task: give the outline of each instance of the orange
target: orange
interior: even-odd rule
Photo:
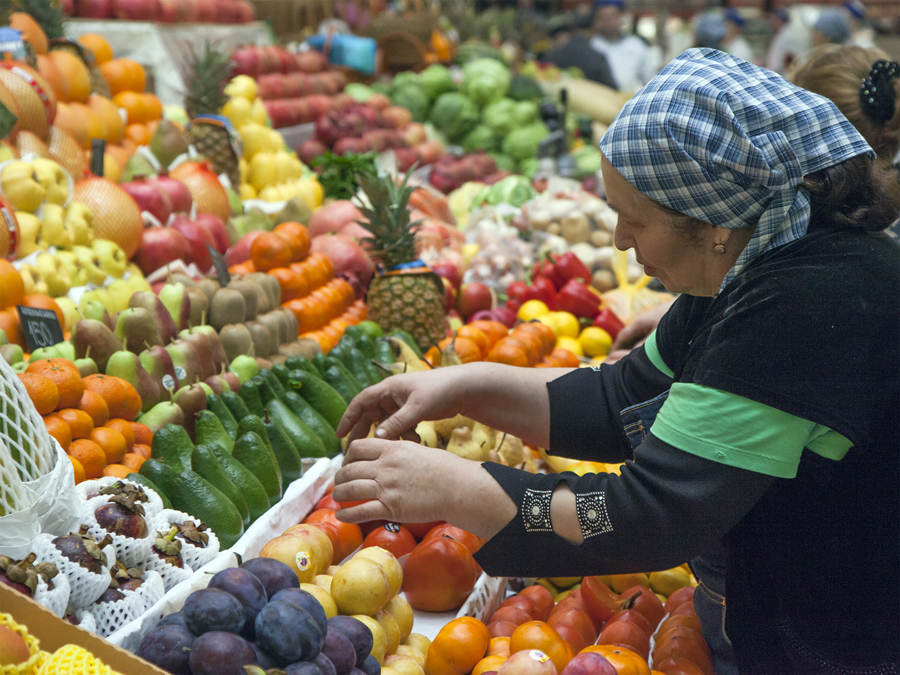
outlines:
[[[142,400],[134,387],[126,382],[127,392],[127,407],[122,417],[128,421],[132,421],[138,417],[141,413],[142,405]]]
[[[129,404],[128,399],[129,395],[128,388],[133,388],[131,385],[117,377],[100,374],[96,374],[83,378],[85,388],[100,395],[106,402],[109,408],[111,418],[127,418],[125,414],[128,410]]]
[[[290,245],[282,236],[269,232],[265,232],[255,238],[251,246],[251,259],[256,269],[262,271],[267,271],[274,268],[288,266],[292,261]]]
[[[14,29],[20,31],[23,40],[30,43],[38,55],[47,54],[48,48],[48,40],[46,34],[39,24],[30,14],[23,12],[15,12],[9,15],[9,26]]]
[[[276,226],[272,231],[278,233],[287,232],[299,240],[301,249],[299,256],[296,260],[302,260],[308,255],[310,247],[310,237],[308,229],[302,224],[294,221],[287,221]]]
[[[142,96],[144,106],[147,112],[146,117],[147,121],[156,121],[162,118],[163,112],[162,104],[158,97],[151,93],[144,93]]]
[[[24,282],[20,274],[8,260],[0,260],[0,309],[12,308],[21,303],[24,296]]]
[[[72,362],[62,358],[53,358],[49,359],[41,359],[28,365],[25,373],[34,373],[44,375],[54,382],[58,390],[59,396],[57,404],[57,408],[72,408],[78,406],[84,392],[84,385],[79,371]]]
[[[302,247],[300,240],[290,232],[284,229],[277,232],[273,231],[274,235],[281,237],[287,244],[289,248],[290,254],[289,262],[297,262],[301,259]]]
[[[77,41],[89,51],[92,53],[98,66],[102,65],[113,59],[113,52],[111,47],[107,41],[101,36],[97,34],[89,33],[80,36]]]
[[[126,478],[128,474],[133,473],[132,469],[122,464],[111,464],[113,465],[108,465],[102,470],[101,476],[106,477]]]
[[[82,439],[89,437],[94,428],[93,422],[89,414],[81,410],[73,408],[66,408],[55,413],[69,426],[73,440]]]
[[[139,471],[140,467],[146,459],[143,455],[135,453],[126,453],[121,463],[127,467],[135,473]]]
[[[126,110],[128,118],[128,124],[142,124],[147,121],[149,111],[147,107],[142,94],[131,91],[124,91],[113,96],[113,103],[117,106]]]
[[[459,338],[465,338],[475,343],[481,354],[478,360],[487,355],[491,345],[488,336],[479,328],[468,325],[464,325],[458,329],[457,334]]]
[[[61,50],[54,50],[48,55],[68,85],[68,100],[76,102],[86,102],[90,94],[91,83],[90,78],[90,73],[85,63],[77,56],[70,52]]]
[[[152,135],[146,126],[138,123],[128,124],[125,129],[125,140],[130,140],[138,146],[144,146],[149,144],[152,138]]]
[[[143,92],[146,85],[146,75],[143,66],[131,59],[118,59],[123,62],[129,73],[130,85],[129,91],[139,92]]]
[[[122,143],[125,135],[125,125],[119,112],[118,106],[111,99],[95,94],[91,94],[88,100],[88,107],[98,116],[105,131],[105,138],[108,143],[114,145]]]
[[[530,364],[527,354],[518,346],[510,342],[509,338],[505,338],[493,346],[488,354],[486,361],[501,363],[521,367],[526,367]]]
[[[72,440],[72,433],[67,423],[57,414],[44,416],[44,422],[49,434],[57,440],[61,447],[66,448],[69,446]]]
[[[493,321],[479,320],[466,325],[469,327],[473,327],[482,331],[488,338],[491,345],[492,346],[501,339],[508,335],[508,329],[501,322]]]
[[[53,380],[43,375],[36,373],[26,373],[17,375],[18,376],[39,414],[43,416],[54,411],[59,401],[59,392],[57,387]]]
[[[6,335],[9,342],[13,344],[19,344],[23,349],[27,346],[23,335],[17,310],[11,309],[0,311],[0,330],[3,330]]]
[[[125,455],[127,451],[126,442],[124,436],[114,429],[106,427],[95,427],[88,438],[93,441],[104,451],[106,458],[106,462],[109,464],[119,463]]]
[[[562,367],[570,368],[579,367],[580,363],[576,355],[567,349],[557,348],[551,352],[551,356],[559,361]]]
[[[57,98],[57,103],[69,100],[69,83],[57,67],[49,55],[37,55],[37,69],[40,74],[50,85]]]
[[[122,59],[113,59],[98,65],[100,72],[106,81],[110,89],[112,95],[128,90],[131,86],[131,75],[129,67],[124,63]]]
[[[73,467],[76,485],[86,480],[85,470],[80,461],[73,457],[69,455],[67,455]]]
[[[96,478],[100,476],[106,464],[105,454],[101,448],[95,442],[85,439],[80,439],[72,442],[68,449],[68,454],[78,460],[84,468],[85,475],[87,479]]]
[[[136,454],[141,456],[145,459],[151,458],[152,454],[150,445],[142,444],[135,444],[132,449],[132,454]]]
[[[127,452],[131,452],[135,442],[135,433],[131,422],[126,420],[116,418],[118,419],[111,419],[104,423],[103,426],[117,431],[124,437],[126,444]]]
[[[65,317],[59,305],[49,295],[36,294],[24,296],[20,304],[30,307],[45,309],[52,309],[57,315],[60,325],[65,325]]]
[[[134,433],[134,443],[138,444],[151,445],[153,438],[153,432],[146,425],[135,422],[129,422]]]
[[[75,407],[87,413],[91,416],[94,426],[97,427],[106,424],[109,419],[109,408],[105,400],[98,394],[89,390],[85,390],[79,404]]]
[[[281,301],[282,303],[295,299],[305,297],[308,293],[308,285],[304,275],[293,271],[288,268],[279,267],[269,270],[268,274],[277,280],[281,289]]]

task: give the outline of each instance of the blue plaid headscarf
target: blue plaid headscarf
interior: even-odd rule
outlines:
[[[636,95],[628,101],[599,143],[604,156],[628,182],[653,200],[679,212],[723,228],[732,229],[755,226],[753,236],[723,282],[722,288],[760,254],[805,235],[811,213],[808,192],[799,188],[805,176],[861,154],[874,155],[871,148],[831,101],[795,86],[773,72],[712,49],[690,49],[673,60]]]

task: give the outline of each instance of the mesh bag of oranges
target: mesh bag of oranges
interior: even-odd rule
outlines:
[[[49,655],[45,652],[41,652],[38,639],[29,634],[26,627],[15,622],[10,614],[0,613],[0,629],[6,629],[10,630],[23,640],[28,657],[14,665],[0,665],[0,675],[33,675]]]
[[[36,675],[120,675],[94,656],[87,650],[79,646],[70,644],[62,647],[57,650],[46,659],[40,668],[36,671]]]
[[[3,466],[15,470],[24,485],[38,495],[37,516],[41,531],[54,534],[67,534],[74,525],[72,519],[77,510],[78,498],[74,489],[74,472],[64,450],[49,434],[23,383],[5,360],[0,359],[0,441],[8,450],[10,460],[2,462]],[[32,508],[32,504],[16,502],[20,492],[4,489],[0,494],[0,513],[7,515]],[[28,533],[4,526],[4,539],[26,537]],[[33,522],[26,525],[33,528]]]

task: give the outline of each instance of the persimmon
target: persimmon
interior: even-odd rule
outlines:
[[[606,625],[619,621],[624,622],[628,622],[636,624],[648,637],[652,635],[654,630],[649,621],[645,616],[636,610],[632,609],[628,609],[616,613],[608,620]]]
[[[509,656],[509,650],[510,638],[506,637],[495,637],[490,640],[487,656],[496,655],[502,655]]]
[[[649,656],[650,648],[650,644],[649,637],[637,624],[628,622],[614,622],[606,624],[597,639],[598,644],[616,645],[623,644],[631,647],[646,660]]]
[[[336,518],[335,511],[327,509],[321,509],[312,513],[305,521],[307,523],[313,523],[328,522],[333,524],[337,529],[341,537],[346,543],[348,547],[348,552],[354,551],[362,545],[363,539],[362,533],[359,526],[351,523],[345,523]]]
[[[549,591],[545,587],[538,584],[535,584],[520,591],[518,595],[526,597],[531,600],[537,612],[536,619],[546,621],[550,614],[554,606],[553,598]]]
[[[669,616],[662,622],[658,628],[657,634],[660,635],[671,628],[678,627],[684,627],[689,628],[698,632],[702,632],[699,618],[694,615],[679,614],[681,615],[673,615]]]
[[[555,348],[550,354],[559,361],[562,367],[571,368],[579,367],[580,363],[576,355],[568,350],[560,348]]]
[[[667,675],[707,675],[703,669],[695,663],[684,657],[672,655],[658,661],[654,661],[654,668]]]
[[[260,271],[266,271],[279,267],[286,267],[291,264],[292,260],[290,245],[283,237],[271,232],[265,232],[255,238],[251,246],[251,259],[256,269]]]
[[[547,622],[556,629],[560,626],[567,626],[579,632],[582,636],[586,645],[593,644],[597,638],[597,633],[590,618],[584,610],[576,608],[571,608],[556,614]]]
[[[299,261],[304,259],[308,255],[311,243],[311,241],[308,229],[303,224],[292,221],[287,221],[276,226],[272,232],[278,233],[287,232],[297,239],[300,245],[300,250],[298,256],[295,260]]]
[[[632,650],[626,647],[615,645],[598,645],[587,646],[581,653],[597,653],[603,656],[616,670],[619,675],[650,675],[650,669],[646,660]]]
[[[486,653],[490,642],[491,636],[486,626],[476,619],[469,617],[462,617],[453,620],[444,626],[432,642],[427,651],[425,669],[429,673],[441,673],[447,675],[463,675],[471,672]]]
[[[500,606],[498,610],[507,607],[517,607],[523,610],[529,614],[533,620],[543,620],[538,616],[539,612],[533,601],[525,596],[517,595],[506,599]]]
[[[488,354],[486,361],[521,367],[525,367],[529,366],[529,358],[525,351],[517,345],[508,341],[508,338],[504,338],[493,346]]]
[[[496,621],[491,621],[487,626],[489,630],[490,634],[493,638],[504,637],[510,638],[517,627],[516,625],[508,621],[498,620]]]
[[[268,274],[277,280],[281,289],[281,302],[285,303],[291,300],[302,298],[306,296],[309,292],[308,285],[305,274],[294,271],[287,267],[281,268],[280,267],[269,270]]]
[[[470,325],[464,325],[458,329],[457,333],[458,337],[467,339],[475,343],[478,347],[482,358],[486,356],[492,345],[491,341],[485,332],[478,328]]]
[[[554,625],[554,628],[560,636],[571,648],[574,654],[580,651],[590,644],[584,638],[576,629],[564,624]]]
[[[500,608],[494,612],[490,618],[490,622],[499,621],[506,621],[518,627],[533,620],[530,612],[520,607],[514,606],[508,606]]]
[[[517,627],[510,639],[510,655],[525,650],[537,649],[548,655],[559,673],[574,656],[572,649],[550,625],[544,622],[536,621],[529,621]]]
[[[480,330],[488,337],[489,345],[491,347],[503,338],[507,336],[509,332],[506,326],[499,321],[477,320],[466,325],[476,328]]]
[[[666,614],[672,614],[675,609],[685,602],[692,602],[693,596],[695,591],[694,587],[689,586],[677,590],[670,595],[664,606],[664,610]]]

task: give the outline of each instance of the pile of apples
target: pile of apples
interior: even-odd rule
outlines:
[[[64,0],[61,4],[66,15],[88,18],[105,19],[113,18],[136,21],[156,21],[164,23],[188,23],[199,22],[222,23],[247,23],[254,20],[254,12],[252,4],[243,0],[80,0],[76,3],[71,0]]]
[[[245,75],[255,78],[262,75],[277,73],[317,73],[328,69],[328,60],[320,53],[312,50],[300,53],[295,53],[278,46],[261,46],[251,45],[239,48],[232,55],[235,75]]]

